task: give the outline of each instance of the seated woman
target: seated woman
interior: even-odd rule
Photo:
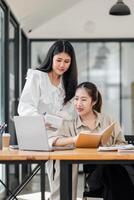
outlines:
[[[75,120],[68,121],[64,121],[63,125],[56,133],[56,135],[53,135],[49,136],[49,141],[52,146],[56,146],[75,145],[78,135],[81,131],[87,131],[87,130],[93,133],[99,132],[115,121],[109,116],[101,112],[102,100],[101,94],[100,93],[97,88],[93,83],[89,82],[84,82],[78,85],[75,93],[74,104],[76,111],[78,115]],[[103,165],[105,166],[95,166],[95,168],[93,172],[93,175],[90,182],[92,187],[90,188],[95,189],[99,187],[103,187],[105,191],[103,191],[103,197],[105,200],[112,199],[106,191],[109,190],[110,184],[108,187],[108,181],[105,172],[107,173],[111,170],[108,165],[108,170],[105,170],[105,169],[107,165]],[[118,122],[114,125],[114,130],[109,140],[106,145],[107,146],[113,145],[126,144],[125,139],[120,126]],[[73,195],[73,200],[76,200],[77,176],[77,172],[76,168],[73,168],[73,179],[75,179],[73,182],[73,190],[72,190],[75,195]],[[95,176],[95,181],[94,179]]]
[[[65,121],[64,122],[63,126],[57,131],[56,135],[49,136],[49,142],[54,146],[63,146],[71,144],[75,144],[76,141],[78,136],[77,135],[82,131],[86,131],[94,133],[99,132],[104,129],[108,126],[113,122],[116,121],[109,116],[103,113],[101,113],[102,102],[102,98],[100,93],[97,88],[96,85],[90,82],[84,82],[79,85],[78,85],[75,93],[74,104],[76,111],[78,115],[76,119],[75,120]],[[117,122],[114,128],[114,130],[107,144],[106,143],[107,146],[126,143],[125,140],[124,136],[122,133],[121,128],[118,122]]]

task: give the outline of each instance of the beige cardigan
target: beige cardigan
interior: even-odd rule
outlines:
[[[68,121],[64,121],[64,122],[61,128],[55,132],[52,132],[48,133],[49,140],[49,144],[52,145],[53,145],[56,139],[60,137],[67,137],[74,136],[78,135],[81,131],[87,131],[87,130],[93,133],[94,132],[99,132],[106,128],[109,125],[113,122],[116,121],[109,116],[102,113],[100,113],[96,112],[97,117],[95,129],[92,130],[88,127],[82,123],[82,122],[79,116],[77,116],[77,118],[73,120]],[[112,134],[106,146],[109,146],[118,144],[125,144],[126,142],[120,126],[118,122],[116,122],[113,133]]]

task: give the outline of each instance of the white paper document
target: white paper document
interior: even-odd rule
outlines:
[[[134,152],[134,145],[130,144],[126,144],[128,145],[122,145],[108,146],[110,147],[104,146],[98,146],[100,147],[96,150],[101,151],[115,151],[122,152],[126,150],[128,151],[129,150]]]
[[[55,115],[47,114],[45,116],[45,123],[47,123],[51,125],[52,127],[56,128],[60,128],[61,127],[63,122],[63,118],[60,117]]]

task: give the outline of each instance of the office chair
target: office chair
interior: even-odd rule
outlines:
[[[128,143],[129,144],[133,144],[134,146],[134,135],[125,135],[125,139]]]
[[[95,170],[96,166],[97,165],[92,164],[94,165],[86,164],[85,164],[83,165],[84,179],[84,189],[83,196],[83,200],[87,200],[87,197],[100,198],[102,197],[102,193],[101,189],[91,191],[93,190],[90,190],[90,185],[88,184],[88,180],[92,172]]]
[[[85,164],[83,165],[84,179],[84,189],[83,196],[83,200],[87,200],[87,197],[91,197],[102,198],[102,193],[101,189],[96,190],[92,191],[91,192],[90,187],[87,181],[91,173],[92,173],[96,166],[94,165]],[[125,135],[125,139],[128,143],[129,144],[133,144],[134,146],[134,135]]]

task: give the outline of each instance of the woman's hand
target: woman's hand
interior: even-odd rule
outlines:
[[[46,122],[46,114],[45,112],[43,116],[44,118],[44,122],[45,128],[51,128],[52,126],[52,124],[48,122]]]
[[[78,135],[73,137],[72,136],[73,142],[74,146],[75,145],[78,137]]]
[[[52,126],[50,123],[46,122],[45,123],[45,127],[47,128],[51,128]]]

